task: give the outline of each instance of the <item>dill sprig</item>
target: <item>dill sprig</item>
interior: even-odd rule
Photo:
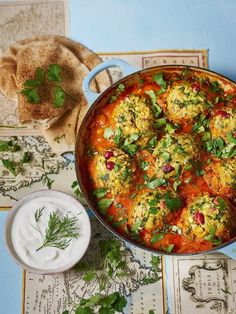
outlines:
[[[77,228],[76,223],[78,219],[75,217],[70,217],[67,215],[61,218],[59,216],[57,212],[52,212],[49,217],[48,224],[48,226],[45,232],[45,238],[43,244],[35,251],[38,251],[44,247],[55,247],[60,249],[64,249],[68,247],[72,240],[72,238],[77,238],[79,235],[78,230],[78,226]]]
[[[45,208],[46,207],[41,207],[43,208],[40,208],[36,210],[34,215],[35,217],[36,222],[38,222],[43,213],[43,211]]]

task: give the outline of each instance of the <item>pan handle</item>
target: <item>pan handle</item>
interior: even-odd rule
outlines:
[[[234,260],[236,260],[236,244],[234,243],[231,244],[226,246],[218,250],[217,251],[217,252],[222,253],[228,256]]]
[[[102,71],[107,69],[111,67],[117,67],[121,68],[123,72],[123,76],[125,76],[133,73],[139,70],[128,63],[120,59],[112,59],[99,64],[94,68],[90,71],[84,79],[82,85],[83,91],[88,101],[89,105],[90,105],[99,97],[101,93],[97,93],[93,92],[90,88],[90,83],[93,78]]]

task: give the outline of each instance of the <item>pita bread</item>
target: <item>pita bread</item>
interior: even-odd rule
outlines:
[[[6,57],[0,58],[0,90],[4,96],[11,100],[15,101],[17,99],[17,95],[16,90],[17,90],[16,81],[16,63],[14,59],[10,56]]]
[[[45,67],[45,65],[52,63],[57,63],[66,68],[74,67],[71,75],[65,71],[65,79],[63,76],[63,83],[66,82],[63,86],[65,90],[78,97],[78,101],[75,103],[68,101],[65,108],[60,108],[60,110],[51,107],[44,107],[38,112],[38,105],[28,104],[23,96],[19,94],[19,114],[22,121],[40,125],[40,129],[42,134],[51,146],[54,152],[61,153],[74,150],[75,142],[77,131],[89,107],[82,91],[82,81],[88,72],[98,64],[102,62],[99,56],[81,44],[65,37],[61,36],[39,36],[28,39],[22,40],[8,48],[8,59],[0,58],[0,66],[5,67],[8,76],[11,80],[7,79],[8,84],[8,88],[6,93],[6,83],[1,83],[2,72],[0,70],[0,91],[5,89],[5,94],[8,98],[17,96],[17,90],[21,89],[25,80],[34,76],[34,72],[37,66]],[[96,80],[93,80],[91,87],[95,92],[100,92],[110,86],[112,82],[108,71],[104,71],[96,76]],[[26,61],[33,59],[33,65]],[[51,105],[45,100],[47,106]],[[54,61],[55,56],[59,61]],[[73,77],[73,85],[71,83]]]
[[[32,43],[19,51],[17,55],[17,68],[16,81],[18,89],[19,90],[23,89],[23,85],[26,79],[30,79],[34,78],[35,69],[38,67],[42,67],[46,70],[49,64],[57,64],[61,66],[62,70],[62,87],[66,92],[78,100],[74,101],[67,96],[63,107],[57,108],[52,104],[53,96],[52,85],[48,84],[44,84],[42,92],[40,95],[41,99],[41,104],[32,104],[27,102],[27,98],[23,95],[19,94],[18,102],[19,116],[20,122],[23,123],[33,122],[40,123],[43,128],[48,128],[68,110],[77,105],[76,102],[80,102],[83,95],[81,86],[83,78],[88,72],[87,68],[76,57],[72,52],[65,47],[59,44],[56,44],[49,40],[44,42],[40,41]],[[30,59],[30,63],[26,61]]]

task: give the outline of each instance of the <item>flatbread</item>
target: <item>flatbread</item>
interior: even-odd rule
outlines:
[[[40,125],[41,133],[51,146],[53,151],[57,153],[61,153],[69,151],[74,151],[76,135],[89,106],[82,91],[82,81],[89,71],[103,61],[96,54],[86,47],[79,43],[62,36],[39,36],[28,39],[22,40],[8,48],[7,57],[0,58],[0,91],[4,90],[4,94],[9,98],[13,98],[19,96],[19,115],[22,122],[31,121],[31,123],[37,121]],[[63,88],[78,98],[78,102],[68,102],[66,107],[56,110],[47,102],[43,104],[39,111],[39,105],[30,104],[26,103],[24,95],[18,95],[17,90],[21,89],[26,78],[32,77],[37,66],[44,66],[51,63],[58,63],[63,67],[72,68],[73,71],[66,73],[69,77],[63,78]],[[104,71],[98,74],[91,84],[91,88],[96,92],[100,92],[110,86],[112,81],[108,71]],[[7,83],[2,79],[3,73],[1,70],[1,65],[8,76]],[[33,59],[33,63],[26,62]],[[59,61],[54,61],[57,57]]]

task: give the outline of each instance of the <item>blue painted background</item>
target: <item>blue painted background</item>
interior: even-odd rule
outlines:
[[[230,0],[118,0],[71,0],[71,37],[80,41],[87,46],[96,51],[116,51],[162,49],[200,49],[204,48],[209,49],[209,68],[236,80],[236,0]]]
[[[236,0],[119,0],[70,0],[71,37],[95,51],[127,51],[161,49],[209,49],[209,68],[236,80]],[[0,239],[0,313],[9,314],[19,314],[21,307],[21,271],[15,265],[8,256],[3,243],[3,234]],[[0,212],[0,229],[2,233],[6,213]]]

